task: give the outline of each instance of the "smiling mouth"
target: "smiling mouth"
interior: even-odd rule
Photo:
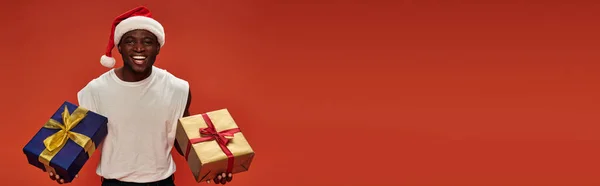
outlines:
[[[144,64],[144,63],[146,59],[146,57],[144,56],[132,56],[133,61],[134,63],[139,65]]]

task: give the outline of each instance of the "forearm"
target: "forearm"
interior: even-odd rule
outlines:
[[[188,97],[187,102],[185,107],[184,112],[182,117],[186,117],[190,116],[189,108],[191,104],[191,91],[188,92]],[[183,156],[184,155],[182,150],[179,145],[177,140],[176,139],[174,145],[178,153]]]
[[[176,139],[174,145],[177,152],[182,156],[183,156],[183,153],[180,147],[180,145],[179,145],[177,140]]]

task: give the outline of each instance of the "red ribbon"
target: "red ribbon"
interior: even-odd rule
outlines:
[[[220,147],[227,156],[228,158],[227,173],[231,173],[233,168],[234,161],[234,157],[231,151],[226,146],[230,139],[225,137],[233,137],[236,132],[241,132],[239,128],[230,129],[218,132],[217,131],[211,120],[207,114],[201,114],[208,127],[206,128],[202,128],[199,130],[200,134],[206,136],[204,137],[190,139],[186,149],[185,159],[187,160],[191,149],[192,144],[213,140],[216,140]]]

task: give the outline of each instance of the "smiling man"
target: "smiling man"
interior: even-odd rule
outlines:
[[[154,66],[156,58],[165,43],[165,34],[162,25],[152,18],[150,11],[144,7],[137,7],[117,17],[112,26],[111,34],[106,52],[101,59],[101,64],[106,67],[111,68],[115,65],[115,60],[111,54],[112,49],[116,46],[124,61],[123,67],[109,70],[91,81],[82,89],[78,93],[79,105],[90,110],[108,117],[108,133],[103,143],[99,146],[100,156],[100,162],[95,172],[102,177],[102,186],[123,185],[141,185],[174,186],[173,175],[176,169],[171,153],[174,145],[179,154],[183,154],[176,144],[175,137],[177,122],[181,117],[189,116],[189,108],[191,101],[191,95],[188,82],[177,77],[163,69]],[[224,184],[231,181],[232,175],[223,173],[213,180],[217,183]],[[50,171],[50,177],[62,183],[62,179]]]

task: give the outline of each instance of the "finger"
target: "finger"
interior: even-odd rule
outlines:
[[[65,182],[63,181],[65,180],[61,179],[60,178],[59,183],[63,184]]]
[[[61,178],[60,177],[57,173],[55,176],[55,180],[56,178],[57,180]]]
[[[215,184],[219,184],[220,183],[220,179],[219,181],[218,176],[214,178],[213,181]]]
[[[51,180],[55,180],[57,178],[54,177],[54,173],[53,172],[49,172],[49,176]]]
[[[227,182],[231,182],[233,175],[232,173],[229,173],[227,177]]]
[[[211,180],[206,180],[206,184],[207,182],[209,185],[210,181]]]
[[[226,174],[225,173],[221,173],[223,174],[219,175],[220,183],[224,185],[227,181],[226,176],[225,178]]]

